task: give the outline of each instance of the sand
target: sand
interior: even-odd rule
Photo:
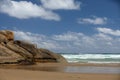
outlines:
[[[26,66],[28,67],[24,66],[18,67],[16,69],[16,65],[13,65],[9,66],[5,65],[0,68],[0,80],[120,80],[120,74],[103,74],[93,73],[95,74],[91,73],[69,73],[61,71],[62,69],[63,71],[63,67],[68,66],[97,66],[102,67],[104,66],[109,67],[107,66],[112,67],[120,67],[120,65],[118,64],[63,64],[47,63],[42,63],[44,64],[39,64],[31,66]],[[43,69],[43,71],[34,70],[34,67],[47,67],[45,66],[53,68],[60,67],[55,70],[57,71],[49,71],[49,69],[45,71]],[[32,66],[33,70],[30,70]],[[26,68],[23,68],[24,67]],[[28,68],[30,69],[27,69]]]

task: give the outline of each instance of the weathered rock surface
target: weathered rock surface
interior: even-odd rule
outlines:
[[[14,33],[12,31],[6,30],[2,30],[1,29],[0,34],[5,36],[8,41],[14,40]]]
[[[10,50],[4,46],[0,44],[0,63],[17,63],[21,60],[24,60],[24,58],[18,54],[13,51]]]
[[[31,61],[31,60],[33,57],[31,53],[30,53],[26,50],[18,45],[14,44],[14,42],[12,41],[6,44],[6,46],[7,48],[22,56],[23,58],[29,61]]]
[[[46,49],[41,48],[37,50],[40,52],[36,54],[38,55],[35,56],[36,60],[37,58],[39,62],[40,59],[38,58],[41,58],[43,62],[48,62],[46,61],[52,62],[65,63],[67,62],[65,58],[59,54],[57,54],[51,51]]]
[[[1,31],[0,32],[0,64],[33,64],[37,62],[51,62],[62,63],[66,63],[67,61],[60,55],[50,51],[49,50],[40,48],[41,49],[37,48],[37,45],[23,41],[18,40],[14,40],[14,33],[11,31],[7,30],[3,30]]]
[[[1,34],[0,35],[0,43],[3,42],[8,42],[8,39],[6,38],[7,37]]]
[[[37,53],[37,46],[34,46],[36,45],[23,41],[18,40],[14,41],[14,44],[18,45],[29,52],[30,54],[31,52],[31,55],[35,56]]]

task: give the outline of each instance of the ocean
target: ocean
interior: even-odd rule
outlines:
[[[62,56],[66,58],[68,62],[73,63],[120,63],[120,53],[97,53],[91,54],[90,52],[90,54],[76,53],[61,53]]]

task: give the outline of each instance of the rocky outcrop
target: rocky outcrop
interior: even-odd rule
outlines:
[[[67,62],[65,58],[59,54],[57,54],[51,51],[46,49],[41,48],[37,50],[39,51],[35,57],[36,60],[42,62],[49,62],[47,61],[52,62],[65,63]]]
[[[29,43],[25,41],[16,40],[15,42],[14,40],[14,44],[15,44],[21,47],[26,50],[30,53],[31,53],[31,55],[35,56],[37,53],[37,46],[33,44]]]
[[[0,43],[4,42],[5,43],[9,41],[7,39],[6,36],[5,36],[1,34],[0,34]]]
[[[53,53],[51,53],[54,57],[58,63],[67,63],[67,61],[64,57],[59,54]]]
[[[14,33],[11,31],[7,30],[3,30],[1,31],[0,32],[0,64],[35,64],[37,62],[41,62],[39,63],[46,62],[51,62],[62,63],[66,63],[67,61],[60,55],[50,51],[49,50],[40,48],[41,49],[37,48],[37,45],[29,43],[29,42],[17,40],[14,40]]]
[[[38,48],[38,52],[35,57],[35,61],[40,62],[57,62],[57,60],[54,56],[53,54],[52,56],[53,52],[48,51],[50,50],[40,48],[39,50]]]
[[[8,41],[14,40],[14,33],[12,31],[6,30],[1,30],[0,33],[0,35],[4,35]]]
[[[0,61],[1,65],[3,63],[8,63],[12,64],[13,63],[17,63],[21,60],[24,60],[24,58],[18,54],[13,51],[12,51],[4,46],[0,44]]]
[[[27,50],[24,49],[25,49],[19,46],[19,45],[14,44],[14,42],[12,41],[6,44],[6,47],[9,49],[20,55],[21,56],[25,59],[19,62],[21,62],[23,63],[23,61],[27,62],[26,64],[32,64],[33,62],[32,62],[32,58],[33,58],[32,54],[28,52]],[[29,63],[28,63],[29,62]],[[25,64],[25,63],[24,64]]]

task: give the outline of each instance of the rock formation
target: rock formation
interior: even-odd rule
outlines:
[[[14,40],[14,33],[12,31],[6,30],[1,30],[0,33],[0,35],[6,37],[3,39],[6,39],[8,41]]]
[[[7,30],[4,30],[0,31],[0,64],[33,64],[37,62],[41,62],[39,63],[46,62],[51,62],[62,63],[66,63],[67,61],[60,55],[50,51],[49,50],[40,48],[40,49],[34,44],[23,41],[18,40],[14,40],[14,33],[11,31]]]

